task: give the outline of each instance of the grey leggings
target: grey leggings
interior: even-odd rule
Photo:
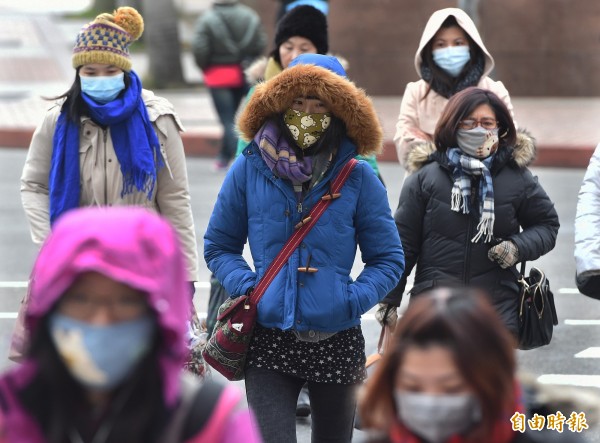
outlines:
[[[275,371],[261,368],[251,367],[246,369],[245,376],[245,384],[248,403],[252,409],[257,419],[264,443],[296,443],[296,406],[299,393],[306,380]],[[352,436],[356,402],[356,392],[358,385],[348,385],[325,383],[319,383],[307,381],[311,408],[311,443],[347,443],[351,441]]]

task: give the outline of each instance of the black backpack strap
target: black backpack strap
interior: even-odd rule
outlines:
[[[210,380],[201,380],[197,377],[188,373],[184,373],[181,378],[181,399],[163,436],[162,441],[166,443],[182,442],[189,439],[200,431],[206,424],[209,420],[225,387],[224,385]]]
[[[189,407],[188,413],[183,425],[182,441],[186,441],[198,433],[208,422],[225,388],[225,385],[209,379],[205,381],[193,399]]]

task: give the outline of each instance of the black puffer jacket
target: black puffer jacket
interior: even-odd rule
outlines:
[[[398,285],[382,302],[399,305],[405,288],[407,276],[417,264],[414,285],[410,293],[414,295],[436,286],[447,284],[463,284],[482,288],[491,295],[492,302],[511,332],[517,333],[517,298],[518,292],[516,267],[503,270],[498,264],[488,259],[488,248],[503,240],[512,240],[518,248],[520,260],[532,261],[553,249],[559,227],[558,215],[551,200],[527,167],[536,154],[532,139],[520,132],[515,149],[505,148],[498,151],[491,168],[495,204],[494,243],[472,243],[471,239],[475,236],[479,219],[478,202],[471,203],[472,212],[468,215],[450,210],[453,180],[445,153],[421,147],[411,152],[409,158],[417,172],[408,177],[403,186],[395,219],[402,240],[406,261],[405,274]]]

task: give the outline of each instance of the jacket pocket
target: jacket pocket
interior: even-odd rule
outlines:
[[[336,276],[336,280],[332,297],[333,304],[332,307],[332,317],[333,325],[341,325],[353,319],[352,313],[353,311],[350,298],[348,292],[348,276]]]
[[[164,141],[160,141],[160,151],[164,164],[168,171],[171,179],[174,179],[171,168],[169,163]]]

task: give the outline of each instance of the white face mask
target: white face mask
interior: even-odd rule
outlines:
[[[499,142],[498,133],[498,128],[492,129],[485,129],[479,126],[469,130],[463,129],[457,129],[457,139],[458,147],[467,155],[479,159],[485,159],[497,151]]]
[[[465,65],[470,59],[470,53],[469,46],[465,45],[459,46],[450,46],[443,48],[432,50],[432,56],[435,63],[452,77],[458,77]]]
[[[473,395],[469,394],[435,395],[396,390],[395,395],[396,404],[399,419],[404,426],[430,443],[442,443],[452,436],[463,433],[473,427],[481,418],[480,405]]]

